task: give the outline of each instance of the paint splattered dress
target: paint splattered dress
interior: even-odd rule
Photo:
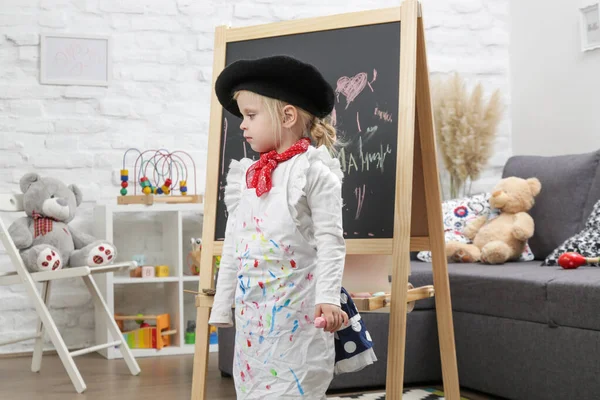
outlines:
[[[338,161],[330,156],[326,149],[310,147],[308,151],[279,164],[273,172],[273,189],[258,198],[254,189],[247,189],[245,174],[252,161],[247,159],[232,162],[228,175],[225,201],[229,214],[225,240],[215,299],[209,324],[222,327],[233,326],[231,305],[235,299],[236,334],[233,370],[237,399],[323,399],[333,377],[335,357],[334,335],[314,327],[313,321],[315,304],[326,303],[340,306],[340,295],[345,255],[342,222],[341,180],[343,175]]]

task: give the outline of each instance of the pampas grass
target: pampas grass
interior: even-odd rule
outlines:
[[[503,113],[499,90],[495,90],[487,102],[483,99],[483,87],[479,82],[469,94],[465,82],[459,74],[455,73],[451,78],[445,81],[437,80],[432,86],[432,92],[436,137],[441,156],[450,177],[450,195],[452,199],[462,195],[470,194],[470,186],[473,181],[477,180],[491,157],[497,127]]]

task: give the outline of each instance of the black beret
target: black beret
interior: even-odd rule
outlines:
[[[232,98],[236,90],[247,90],[265,96],[277,99],[299,107],[322,119],[330,114],[334,106],[335,96],[332,88],[322,75],[313,65],[299,61],[295,58],[284,55],[278,55],[263,58],[239,60],[230,64],[221,72],[216,81],[215,90],[220,103],[227,110],[238,117],[243,118],[236,101]]]

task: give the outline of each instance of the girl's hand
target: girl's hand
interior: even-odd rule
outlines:
[[[322,317],[326,320],[327,324],[324,330],[328,332],[334,332],[340,329],[343,325],[347,325],[348,321],[348,316],[339,306],[323,303],[325,304],[317,304],[315,308],[315,318]]]

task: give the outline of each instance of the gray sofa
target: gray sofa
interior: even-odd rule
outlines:
[[[516,262],[498,266],[475,264],[449,264],[449,271],[459,375],[461,386],[502,398],[531,400],[568,399],[600,399],[600,268],[584,267],[574,270],[564,270],[559,267],[541,266],[542,260],[565,240],[581,230],[594,205],[600,198],[600,150],[592,153],[554,157],[516,156],[509,159],[503,170],[503,176],[538,177],[542,184],[542,190],[531,213],[536,225],[535,235],[528,242],[537,259],[529,262]],[[408,313],[405,371],[404,384],[441,383],[441,373],[434,299],[417,302],[414,312]],[[359,372],[337,376],[329,389],[355,389],[381,387],[385,385],[387,352],[388,314],[380,312],[361,313],[373,339],[379,362]],[[234,329],[221,329],[219,333],[219,367],[224,376],[231,375]],[[412,260],[410,282],[415,286],[432,284],[431,264]]]

